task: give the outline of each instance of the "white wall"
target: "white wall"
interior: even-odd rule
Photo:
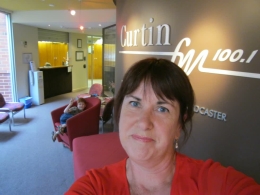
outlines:
[[[73,91],[81,90],[87,88],[88,73],[87,62],[87,36],[84,34],[69,33],[69,64],[72,65],[73,65],[72,72],[72,87]],[[86,60],[82,61],[76,61],[75,56],[76,51],[83,51],[86,58]],[[77,48],[77,39],[82,39],[82,46],[81,48]],[[86,68],[83,67],[84,63],[86,66]]]
[[[38,29],[34,27],[27,26],[19,24],[13,24],[14,49],[15,60],[14,61],[16,74],[16,78],[17,92],[18,98],[29,96],[29,77],[28,79],[29,64],[24,64],[23,61],[23,53],[31,53],[32,55],[32,59],[35,63],[37,67],[39,63],[38,48]],[[22,43],[27,40],[27,46],[24,46]]]
[[[15,73],[16,77],[17,93],[18,99],[29,95],[29,77],[28,79],[29,64],[23,64],[23,53],[32,53],[32,59],[35,63],[38,68],[39,66],[38,41],[38,28],[33,27],[19,24],[13,24],[14,49],[15,61]],[[87,36],[84,34],[77,34],[71,33],[69,36],[69,57],[70,61],[69,64],[73,65],[72,74],[72,89],[73,91],[85,89],[87,88],[87,78],[88,80],[87,71]],[[84,56],[86,56],[86,61],[75,61],[75,51],[84,51]],[[77,39],[82,39],[82,48],[77,48]],[[27,40],[27,45],[25,48],[22,43]],[[86,68],[82,68],[84,64],[86,64]]]

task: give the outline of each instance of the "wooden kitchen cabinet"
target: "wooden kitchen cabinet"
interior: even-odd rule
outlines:
[[[62,62],[64,62],[67,57],[68,48],[68,44],[66,43],[48,42],[38,42],[39,60],[39,67],[43,67],[47,61],[49,63],[54,67],[57,66],[62,66]]]

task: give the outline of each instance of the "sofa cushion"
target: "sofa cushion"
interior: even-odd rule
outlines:
[[[22,110],[24,108],[24,104],[19,102],[9,102],[11,103],[7,103],[1,108],[7,108],[12,111],[14,112]]]

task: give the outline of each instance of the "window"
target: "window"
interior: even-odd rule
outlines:
[[[11,24],[10,15],[9,13],[5,13],[0,11],[0,25],[4,28],[0,28],[0,44],[2,48],[0,51],[0,93],[5,97],[6,101],[17,101],[16,96],[16,83],[13,75],[15,75],[13,65],[13,43],[11,37]]]

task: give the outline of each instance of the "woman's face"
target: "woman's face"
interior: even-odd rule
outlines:
[[[166,155],[172,155],[174,151],[174,140],[179,138],[181,129],[181,126],[179,122],[180,109],[178,101],[163,100],[156,97],[150,84],[145,86],[145,94],[144,91],[144,85],[142,82],[141,85],[132,93],[126,96],[123,101],[122,106],[119,124],[119,131],[121,144],[131,159],[142,160],[162,159]]]

